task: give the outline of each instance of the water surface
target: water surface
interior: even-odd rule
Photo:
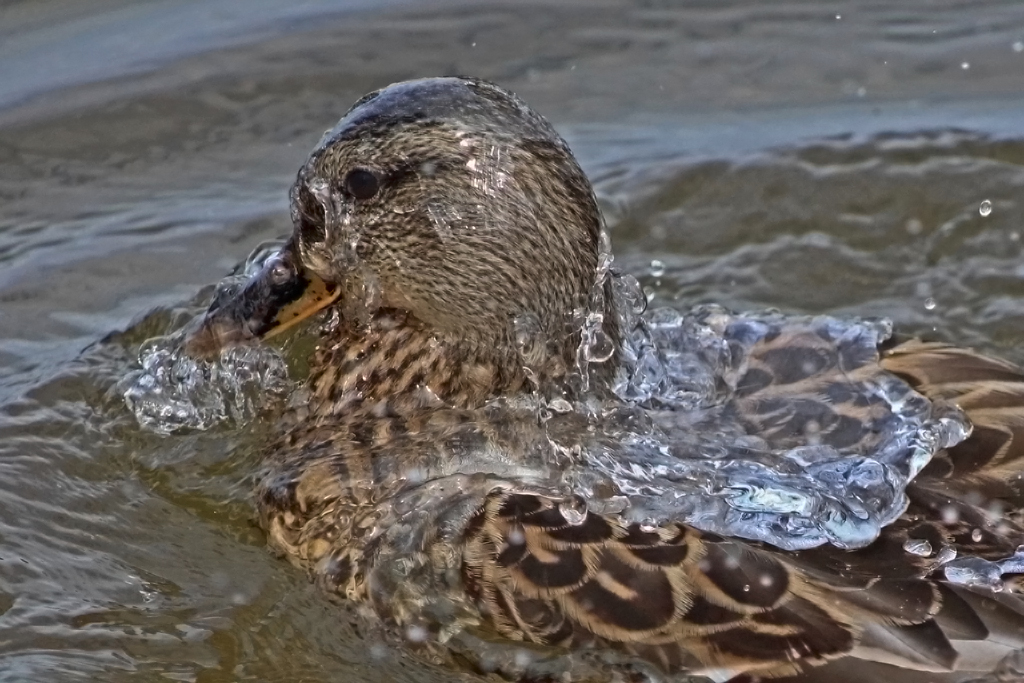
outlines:
[[[389,82],[419,76],[471,72],[517,91],[563,132],[593,179],[606,210],[619,266],[638,275],[660,306],[715,302],[740,310],[774,306],[791,313],[887,316],[903,331],[971,345],[1024,363],[1024,258],[1024,6],[1016,2],[938,0],[910,8],[879,2],[677,3],[580,0],[390,3],[308,1],[292,4],[178,1],[6,2],[0,12],[0,515],[0,679],[63,681],[425,681],[451,678],[367,640],[345,607],[325,602],[300,572],[270,554],[252,520],[249,494],[260,428],[227,423],[208,432],[159,436],[140,429],[112,387],[133,365],[140,344],[195,309],[196,297],[262,241],[288,232],[286,190],[309,149],[360,94]],[[96,343],[157,307],[165,307],[129,333]]]

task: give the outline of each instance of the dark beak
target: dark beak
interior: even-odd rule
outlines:
[[[301,267],[293,242],[289,241],[280,252],[268,258],[260,270],[242,285],[219,293],[198,325],[188,333],[184,345],[185,352],[196,358],[214,358],[226,347],[271,337],[291,327],[314,314],[337,299],[340,289],[336,286],[328,283]]]

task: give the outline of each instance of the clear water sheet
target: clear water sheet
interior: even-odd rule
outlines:
[[[625,361],[615,390],[624,403],[603,414],[607,422],[597,443],[581,450],[565,476],[593,508],[614,510],[634,521],[651,524],[682,519],[706,531],[764,541],[791,551],[829,543],[849,549],[867,545],[906,508],[905,487],[937,451],[965,439],[971,428],[957,409],[932,403],[878,366],[878,346],[891,335],[888,321],[788,316],[777,313],[735,314],[715,306],[703,306],[684,312],[662,309],[648,313],[627,340]]]

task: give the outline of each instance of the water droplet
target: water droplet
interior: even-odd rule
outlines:
[[[857,88],[856,95],[861,98],[862,98],[866,96],[866,87],[862,86]]]
[[[947,525],[952,525],[958,522],[960,517],[958,508],[952,505],[948,505],[943,508],[941,512],[942,522]]]
[[[936,563],[940,565],[950,562],[956,559],[957,555],[957,552],[953,547],[945,546],[940,549],[935,559]]]
[[[964,70],[968,70],[970,67],[970,63],[966,61],[965,61],[961,63],[961,68]]]
[[[1003,589],[1001,568],[998,564],[976,557],[966,557],[947,563],[944,568],[944,574],[950,582],[962,585],[982,587],[997,592]]]
[[[411,625],[406,630],[406,637],[410,642],[417,643],[421,643],[426,641],[428,637],[428,632],[424,627],[416,625]]]
[[[979,208],[979,212],[982,217],[988,217],[992,212],[992,204],[990,200],[986,199],[987,200],[982,201]]]
[[[836,14],[835,17],[836,20],[841,20],[842,16],[841,14]]]
[[[515,665],[520,668],[524,668],[530,665],[534,660],[534,655],[530,651],[523,649],[518,649],[514,656]]]
[[[581,524],[586,520],[587,512],[587,505],[585,500],[579,496],[574,495],[562,501],[558,506],[558,509],[567,523],[571,526],[577,526]]]
[[[924,304],[924,308],[929,311],[934,310],[937,306],[937,301],[933,298],[930,297],[925,300]]]
[[[921,557],[927,557],[932,554],[932,544],[922,538],[909,538],[903,542],[903,549],[912,555],[917,555]]]
[[[516,526],[511,529],[510,530],[507,535],[507,541],[509,545],[523,545],[525,542],[525,533],[521,527]]]
[[[652,260],[650,265],[651,271],[651,275],[656,278],[661,277],[665,274],[666,267],[663,261],[656,259]]]
[[[657,521],[652,518],[645,518],[640,522],[639,527],[641,531],[647,533],[651,533],[656,532],[658,528]]]
[[[909,235],[917,235],[922,232],[924,227],[922,221],[916,218],[912,218],[906,221],[905,228]]]
[[[1024,41],[1015,41],[1012,46],[1013,51],[1019,53],[1024,52]]]
[[[821,443],[821,424],[815,420],[808,420],[804,425],[804,434],[808,444],[815,447]]]
[[[981,529],[975,528],[972,532],[971,537],[972,541],[976,543],[981,542],[983,537],[983,533]]]
[[[610,337],[603,329],[604,315],[598,312],[592,312],[587,315],[583,325],[583,337],[581,344],[582,359],[588,363],[602,363],[611,358],[615,351],[615,345]],[[581,370],[585,370],[585,364],[581,364]]]

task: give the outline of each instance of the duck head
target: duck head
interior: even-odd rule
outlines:
[[[398,83],[363,97],[319,143],[299,172],[290,195],[294,231],[283,250],[235,294],[214,302],[199,328],[192,333],[186,346],[195,355],[208,355],[226,344],[275,334],[330,304],[338,307],[347,336],[371,334],[377,319],[386,314],[391,323],[400,313],[404,325],[427,331],[433,344],[459,349],[458,358],[501,365],[528,365],[552,379],[571,369],[580,341],[580,312],[588,309],[598,278],[602,220],[590,185],[566,144],[550,125],[514,95],[490,83],[464,78],[435,78]],[[605,330],[617,345],[618,333],[608,295]],[[517,372],[506,366],[498,374],[510,379]]]

